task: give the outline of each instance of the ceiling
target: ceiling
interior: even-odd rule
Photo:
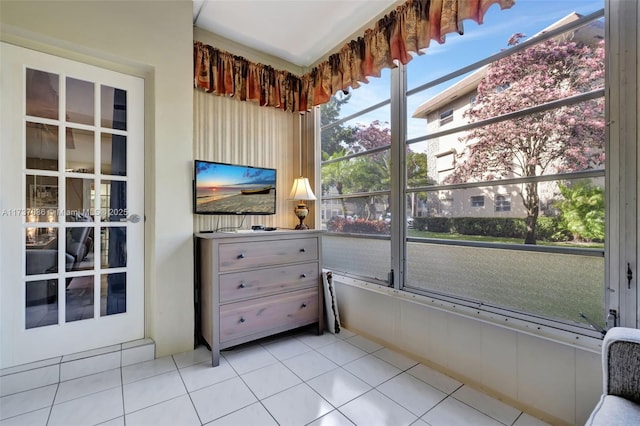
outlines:
[[[302,67],[313,65],[327,54],[352,37],[354,32],[390,10],[399,1],[393,0],[208,0],[193,0],[193,14],[194,26]]]

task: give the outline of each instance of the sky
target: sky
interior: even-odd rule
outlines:
[[[240,186],[252,184],[275,184],[275,171],[271,169],[265,169],[252,167],[213,163],[206,163],[202,163],[198,169],[198,177],[197,182],[199,187]]]
[[[585,15],[598,11],[604,7],[604,0],[516,0],[515,5],[511,9],[501,10],[498,5],[492,5],[484,18],[484,22],[480,25],[470,20],[464,21],[464,35],[447,34],[444,45],[433,41],[423,55],[414,57],[407,67],[407,84],[408,90],[494,54],[507,47],[507,41],[511,35],[518,32],[531,36],[564,17],[573,12]],[[341,108],[341,116],[344,117],[389,98],[389,82],[390,70],[383,70],[381,78],[370,78],[369,82],[352,91],[351,100]],[[418,106],[452,83],[453,81],[416,94],[407,98],[407,111],[409,118]],[[350,125],[369,123],[374,120],[389,122],[390,108],[386,106],[346,123]],[[426,134],[426,120],[408,118],[408,135],[409,139]]]

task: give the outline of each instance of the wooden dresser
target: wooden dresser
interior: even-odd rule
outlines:
[[[284,331],[311,324],[317,323],[319,335],[323,330],[323,296],[321,275],[321,231],[308,230],[304,231],[257,231],[246,233],[196,233],[197,278],[200,295],[200,323],[201,335],[211,348],[213,366],[219,365],[219,350]]]

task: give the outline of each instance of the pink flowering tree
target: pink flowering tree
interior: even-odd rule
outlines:
[[[550,173],[586,170],[604,164],[604,98],[582,102],[480,127],[467,132],[460,140],[466,147],[457,157],[456,168],[446,182],[452,183],[491,180],[509,177],[532,177]],[[593,90],[604,86],[604,53],[603,42],[596,46],[570,41],[548,40],[490,64],[487,73],[478,86],[476,104],[465,114],[471,123],[528,108]],[[537,182],[524,183],[520,192],[527,215],[526,219],[527,229],[525,244],[536,244],[536,226],[540,205]],[[524,35],[516,34],[510,38],[508,45],[517,45]]]
[[[391,156],[389,150],[385,150],[366,157],[362,157],[354,162],[357,166],[352,171],[352,177],[356,186],[351,189],[355,192],[364,192],[374,190],[388,190],[391,186]],[[391,130],[387,124],[374,119],[368,126],[360,126],[355,133],[355,143],[350,147],[353,152],[360,152],[382,147],[388,147],[391,143]],[[407,174],[406,178],[409,187],[423,186],[429,183],[427,161],[427,154],[414,152],[407,146],[406,151]],[[374,220],[380,212],[375,212],[373,196],[370,201],[368,218]],[[415,194],[412,193],[410,200],[411,204],[409,211],[413,212],[416,204]]]
[[[389,149],[391,142],[391,130],[388,123],[375,120],[366,125],[359,125],[352,128],[353,140],[347,147],[336,153],[331,157],[325,154],[322,159],[327,160],[338,159],[346,155],[364,152],[380,148],[386,148],[376,152],[342,161],[333,162],[322,166],[322,177],[323,193],[327,193],[330,188],[335,188],[338,194],[363,193],[388,190],[391,186],[391,158]],[[427,155],[423,153],[416,153],[407,148],[407,180],[410,186],[416,186],[425,185],[428,181]],[[357,206],[354,214],[366,221],[375,221],[388,210],[380,211],[379,209],[382,197],[375,195],[365,197],[351,198],[350,203]],[[342,200],[343,215],[347,215],[345,200]]]

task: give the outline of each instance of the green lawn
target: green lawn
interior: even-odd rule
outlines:
[[[440,233],[427,231],[423,231],[412,229],[407,229],[407,237],[459,240],[469,241],[490,242],[513,244],[523,244],[523,240],[515,238],[498,237],[475,235],[465,235],[454,233]],[[578,247],[583,248],[604,248],[604,243],[587,243],[565,242],[557,242],[541,241],[537,241],[537,245],[544,246]]]

